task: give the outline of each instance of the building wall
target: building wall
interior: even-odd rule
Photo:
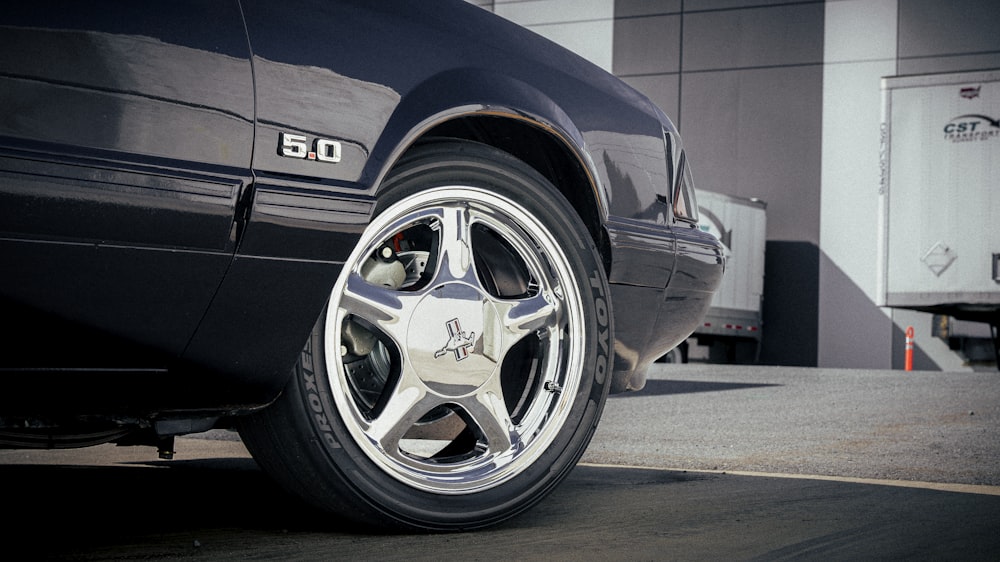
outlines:
[[[880,82],[882,77],[896,74],[897,44],[897,0],[837,0],[826,3],[825,29],[821,201],[821,236],[819,340],[818,365],[826,366],[890,368],[892,352],[892,323],[887,312],[875,306],[877,250],[879,135],[881,104]]]
[[[930,316],[917,313],[884,310],[874,306],[880,105],[880,80],[884,76],[1000,67],[1000,2],[993,0],[592,0],[499,0],[475,2],[573,49],[636,87],[664,109],[681,131],[701,189],[745,197],[758,197],[768,203],[763,364],[883,368],[898,366],[902,359],[902,329],[911,324],[917,329],[917,368],[963,369],[957,357],[929,335]]]
[[[493,0],[492,9],[495,13],[519,24],[577,53],[610,72],[612,68],[614,13],[614,0]]]

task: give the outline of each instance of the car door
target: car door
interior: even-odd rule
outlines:
[[[184,349],[214,295],[234,253],[239,229],[238,206],[249,183],[253,128],[253,82],[247,41],[238,2],[18,2],[0,11],[0,312],[9,334],[0,343],[0,368],[163,368]]]

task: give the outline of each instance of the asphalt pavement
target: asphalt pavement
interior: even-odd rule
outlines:
[[[158,460],[152,448],[102,446],[72,451],[0,451],[0,493],[7,518],[0,535],[8,553],[26,559],[93,560],[181,559],[404,560],[841,560],[999,560],[1000,549],[1000,374],[868,371],[700,365],[655,365],[645,391],[611,397],[595,437],[582,462],[555,492],[530,511],[506,523],[478,532],[446,534],[386,534],[330,521],[284,494],[263,475],[232,432],[219,431],[178,439],[175,460]]]
[[[603,464],[813,475],[1000,486],[1000,372],[954,373],[923,371],[884,371],[690,364],[686,365],[656,364],[652,368],[644,391],[612,396],[584,461]]]

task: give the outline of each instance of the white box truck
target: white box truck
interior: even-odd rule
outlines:
[[[882,80],[881,168],[877,300],[879,305],[928,312],[967,321],[989,324],[995,355],[1000,358],[1000,349],[997,345],[997,329],[1000,324],[1000,70],[961,73],[889,77]]]
[[[725,274],[702,324],[689,339],[663,359],[669,362],[686,362],[690,356],[716,363],[755,363],[758,357],[762,332],[761,312],[764,281],[764,258],[766,238],[766,203],[756,198],[743,198],[700,190],[697,194],[701,228],[714,234],[724,245],[727,262]]]

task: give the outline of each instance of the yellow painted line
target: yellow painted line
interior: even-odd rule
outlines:
[[[604,464],[584,462],[579,465],[600,468],[620,468],[674,472],[723,474],[741,476],[825,481],[900,487],[972,494],[1000,496],[1000,486],[897,480],[833,476],[823,475],[806,475],[783,473],[775,473],[729,470],[696,469],[610,464]]]

